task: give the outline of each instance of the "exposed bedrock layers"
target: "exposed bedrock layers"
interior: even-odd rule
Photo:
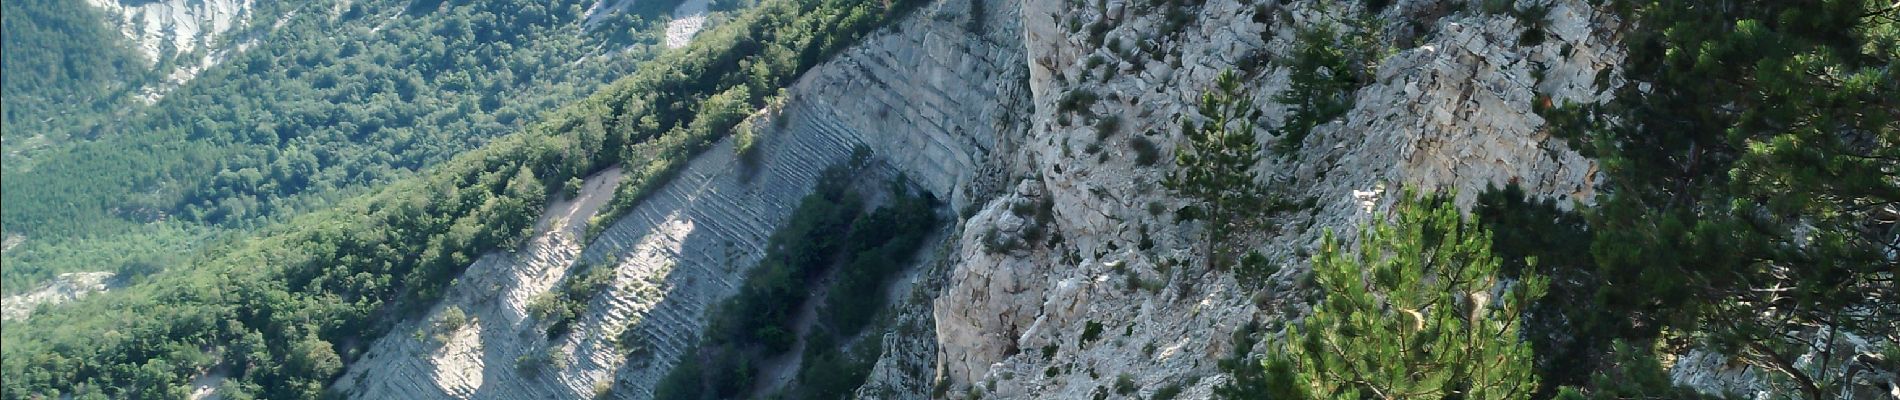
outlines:
[[[962,13],[969,4],[946,0],[914,14],[900,29],[876,36],[812,71],[791,87],[787,109],[775,120],[753,124],[762,130],[761,162],[753,168],[734,158],[728,142],[697,156],[679,177],[639,205],[583,249],[573,240],[590,211],[550,211],[576,214],[565,229],[538,234],[518,253],[489,255],[471,267],[427,318],[401,325],[351,368],[338,386],[359,398],[589,398],[602,388],[619,398],[647,398],[653,386],[702,333],[704,310],[734,293],[745,273],[762,256],[765,240],[789,215],[825,168],[845,161],[860,143],[908,178],[938,195],[962,200],[981,190],[980,171],[997,169],[991,155],[1001,130],[1020,129],[1011,112],[1024,93],[1010,73],[1021,74],[1020,52],[1003,45],[1009,34],[969,35],[966,24],[932,19],[932,13]],[[614,261],[615,283],[578,318],[572,333],[549,342],[524,310],[529,299],[556,286],[577,260]],[[463,310],[473,322],[440,338],[410,334],[435,320],[451,305]],[[516,358],[544,354],[553,347],[570,358],[557,368],[518,368]],[[646,351],[624,355],[612,340],[632,328]],[[1007,6],[992,15],[1009,16]]]
[[[794,117],[782,131],[765,134],[759,163],[754,171],[734,157],[729,143],[722,143],[694,160],[677,178],[629,212],[584,248],[574,239],[593,210],[550,211],[573,215],[564,229],[537,234],[523,250],[512,254],[491,254],[469,268],[427,319],[408,322],[374,345],[366,358],[354,364],[338,386],[358,398],[473,398],[496,399],[591,398],[606,387],[621,398],[646,398],[652,386],[697,339],[704,309],[734,292],[744,273],[762,255],[765,239],[786,219],[826,167],[847,160],[856,140],[850,134],[825,121]],[[577,317],[570,334],[548,340],[539,324],[525,313],[528,300],[557,286],[578,259],[615,270],[613,283]],[[408,334],[435,320],[451,305],[466,312],[471,322],[442,340]],[[623,329],[635,329],[645,351],[625,355],[614,342]],[[521,357],[544,357],[551,349],[565,357],[562,363],[516,362]]]
[[[998,29],[973,36],[970,26],[938,15],[966,15],[969,3],[953,0],[930,4],[887,33],[879,34],[807,74],[788,90],[792,97],[778,121],[760,121],[762,162],[754,169],[736,160],[725,142],[694,159],[684,173],[635,208],[584,249],[573,239],[591,211],[550,211],[574,214],[566,228],[539,233],[518,253],[489,255],[471,267],[427,318],[406,323],[377,343],[340,381],[338,387],[358,398],[591,398],[604,387],[616,398],[648,398],[654,385],[701,334],[705,309],[730,295],[763,252],[764,241],[786,219],[825,168],[847,160],[854,147],[863,144],[914,182],[957,203],[982,190],[981,171],[994,171],[998,132],[1022,127],[1015,106],[1023,99],[1021,58],[1007,20],[1014,18],[1011,6],[997,1],[986,15]],[[529,298],[555,287],[577,260],[614,261],[615,283],[579,316],[571,334],[549,341],[524,311]],[[435,320],[451,305],[464,311],[472,322],[440,339],[410,334]],[[557,368],[518,368],[517,357],[545,354],[552,346],[570,358]],[[628,357],[612,342],[625,329],[634,329],[647,350]]]
[[[1027,128],[1029,108],[1021,38],[1017,28],[1017,0],[984,0],[974,8],[972,0],[936,0],[894,25],[894,31],[869,38],[841,54],[837,59],[808,73],[792,88],[793,101],[810,105],[819,115],[857,132],[865,144],[919,184],[947,199],[957,211],[980,202],[1002,187],[997,178],[1017,154],[1014,150]]]

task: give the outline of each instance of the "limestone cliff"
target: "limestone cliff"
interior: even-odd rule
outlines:
[[[1261,108],[1262,147],[1282,140],[1265,134],[1289,113],[1271,97],[1288,86],[1288,71],[1272,61],[1289,57],[1299,27],[1339,23],[1342,4],[1323,12],[1316,2],[1213,0],[1188,8],[1185,25],[1146,2],[1058,0],[939,0],[804,76],[791,87],[784,113],[758,116],[767,161],[749,179],[724,144],[698,157],[684,175],[584,247],[553,224],[520,253],[491,255],[472,267],[431,316],[454,304],[473,322],[440,340],[400,334],[384,339],[339,384],[359,398],[582,398],[608,392],[617,398],[643,398],[703,328],[702,310],[727,296],[822,168],[841,161],[854,145],[866,145],[893,171],[948,200],[961,219],[900,286],[895,323],[879,335],[885,350],[859,397],[918,398],[975,391],[1005,398],[1088,398],[1127,376],[1144,398],[1165,387],[1180,387],[1186,398],[1205,398],[1223,379],[1214,362],[1231,352],[1231,333],[1246,321],[1285,321],[1305,311],[1307,293],[1294,278],[1323,230],[1349,231],[1389,209],[1391,188],[1454,189],[1468,197],[1488,185],[1518,182],[1534,195],[1588,203],[1595,198],[1596,164],[1547,134],[1534,102],[1601,102],[1620,81],[1619,20],[1581,0],[1554,0],[1539,27],[1459,1],[1400,1],[1376,12],[1387,25],[1379,39],[1388,51],[1347,115],[1316,128],[1293,155],[1266,158],[1257,168],[1264,184],[1311,207],[1275,217],[1269,227],[1243,240],[1284,268],[1262,288],[1243,285],[1227,272],[1204,269],[1199,223],[1178,221],[1173,212],[1186,204],[1159,184],[1171,171],[1179,120],[1196,118],[1193,103],[1222,70],[1239,70]],[[614,262],[615,285],[592,302],[571,335],[546,340],[522,314],[524,300],[553,286],[576,259]],[[519,370],[512,360],[551,348],[573,356],[564,366],[541,372]],[[648,354],[621,354],[607,340],[631,328],[654,344]],[[1539,43],[1522,42],[1527,28],[1545,33]],[[414,321],[396,332],[414,331],[428,322]],[[1084,91],[1095,101],[1073,100]]]
[[[1176,220],[1173,211],[1186,205],[1158,184],[1172,168],[1168,161],[1146,164],[1137,160],[1136,141],[1152,142],[1164,156],[1176,148],[1178,120],[1195,117],[1194,102],[1222,70],[1242,73],[1262,110],[1262,147],[1278,144],[1265,130],[1279,125],[1289,111],[1270,98],[1287,87],[1287,70],[1270,61],[1290,58],[1297,28],[1318,24],[1339,24],[1345,3],[1322,12],[1314,2],[1246,2],[1214,0],[1188,10],[1192,20],[1177,34],[1166,34],[1164,13],[1121,1],[1024,0],[1022,18],[1033,102],[1032,129],[1021,152],[1028,161],[1009,173],[1019,189],[990,202],[964,226],[961,256],[935,308],[944,385],[1003,397],[1084,398],[1107,390],[1122,375],[1134,380],[1142,397],[1168,386],[1181,387],[1188,398],[1206,397],[1223,379],[1214,362],[1230,353],[1232,331],[1249,320],[1285,321],[1305,308],[1304,292],[1289,279],[1303,268],[1303,258],[1326,229],[1348,232],[1391,206],[1385,188],[1453,189],[1468,196],[1493,184],[1522,183],[1529,192],[1562,200],[1592,201],[1596,166],[1541,130],[1544,120],[1532,111],[1533,101],[1605,101],[1605,89],[1619,84],[1615,19],[1581,1],[1551,1],[1546,40],[1536,44],[1518,42],[1526,27],[1509,15],[1476,13],[1476,4],[1430,1],[1399,2],[1377,13],[1392,26],[1382,39],[1391,52],[1378,65],[1375,81],[1357,91],[1355,105],[1344,117],[1316,128],[1292,156],[1270,157],[1258,167],[1264,185],[1295,199],[1310,199],[1311,208],[1273,218],[1270,228],[1244,239],[1283,269],[1266,288],[1246,288],[1227,272],[1206,270],[1198,245],[1200,225]],[[1023,202],[1051,201],[1046,240],[1005,251],[984,248],[986,232],[1018,233],[1025,222],[1013,212]],[[1101,99],[1071,111],[1073,93],[1085,91]],[[1099,33],[1064,26],[1067,21],[1108,26]]]

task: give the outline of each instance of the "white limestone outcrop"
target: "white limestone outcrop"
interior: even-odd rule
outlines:
[[[148,104],[154,103],[172,90],[188,82],[202,72],[254,46],[259,34],[240,39],[238,34],[252,25],[256,0],[172,0],[150,1],[115,0],[85,0],[89,4],[105,12],[108,26],[115,28],[128,39],[136,53],[149,65],[156,67],[163,61],[176,59],[171,70],[163,72],[164,78],[156,82],[145,82],[137,97]],[[273,30],[292,15],[286,15],[278,19]]]
[[[0,320],[17,321],[26,319],[39,307],[43,305],[50,306],[81,298],[92,294],[109,290],[115,273],[106,271],[63,273],[43,283],[31,290],[0,299]]]

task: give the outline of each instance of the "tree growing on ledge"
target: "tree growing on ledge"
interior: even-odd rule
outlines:
[[[1326,297],[1300,325],[1292,328],[1263,363],[1266,370],[1266,391],[1278,398],[1355,399],[1527,399],[1536,388],[1531,345],[1519,341],[1519,321],[1525,306],[1544,294],[1548,281],[1529,275],[1497,291],[1500,260],[1491,250],[1491,233],[1472,221],[1466,221],[1451,203],[1442,199],[1413,199],[1401,204],[1396,223],[1380,222],[1363,230],[1358,252],[1345,252],[1329,232],[1313,262],[1313,274]]]
[[[1252,102],[1241,90],[1238,76],[1231,70],[1219,74],[1215,89],[1202,94],[1198,112],[1206,120],[1197,126],[1191,119],[1182,119],[1181,133],[1187,140],[1177,149],[1176,162],[1178,169],[1164,184],[1167,188],[1195,201],[1195,216],[1205,221],[1207,238],[1204,242],[1209,267],[1222,266],[1226,255],[1218,252],[1225,247],[1219,245],[1231,230],[1262,214],[1252,207],[1263,203],[1266,193],[1255,181],[1256,175],[1251,169],[1259,160],[1253,119],[1258,113]]]

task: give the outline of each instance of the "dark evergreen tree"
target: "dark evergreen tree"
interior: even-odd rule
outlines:
[[[1380,24],[1370,13],[1346,10],[1336,15],[1322,10],[1321,14],[1344,16],[1338,27],[1328,21],[1319,21],[1296,31],[1294,51],[1284,63],[1289,72],[1287,88],[1273,96],[1274,101],[1291,107],[1290,112],[1280,127],[1270,132],[1280,138],[1273,150],[1282,155],[1289,155],[1298,150],[1312,129],[1341,117],[1355,104],[1355,91],[1371,79],[1370,75],[1381,54],[1377,30]],[[1323,1],[1318,4],[1324,10],[1341,5]]]
[[[1165,183],[1166,187],[1194,201],[1198,210],[1197,216],[1206,223],[1205,253],[1210,267],[1218,268],[1226,263],[1223,243],[1230,231],[1249,226],[1264,214],[1255,208],[1268,198],[1264,188],[1256,182],[1256,174],[1252,169],[1259,159],[1253,119],[1259,113],[1242,89],[1239,77],[1231,70],[1220,73],[1215,88],[1202,94],[1197,112],[1206,120],[1197,124],[1189,119],[1182,119],[1181,133],[1187,140],[1177,149],[1176,162],[1178,169]]]
[[[1900,244],[1900,126],[1900,47],[1896,9],[1891,2],[1860,0],[1819,0],[1788,2],[1738,2],[1720,6],[1668,1],[1625,2],[1640,28],[1628,39],[1630,79],[1644,83],[1623,86],[1616,103],[1595,112],[1553,114],[1561,124],[1589,126],[1590,151],[1605,157],[1610,187],[1591,220],[1598,277],[1606,281],[1597,297],[1602,309],[1622,310],[1630,331],[1651,334],[1671,326],[1740,359],[1784,376],[1787,389],[1815,399],[1829,397],[1847,376],[1797,365],[1804,354],[1831,347],[1842,332],[1871,338],[1900,336],[1900,286],[1895,282]],[[1848,355],[1822,351],[1818,365],[1839,365]]]

